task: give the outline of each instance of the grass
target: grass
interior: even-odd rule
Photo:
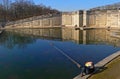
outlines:
[[[116,58],[111,62],[105,66],[107,68],[101,72],[95,74],[90,77],[89,79],[120,79],[120,56]]]

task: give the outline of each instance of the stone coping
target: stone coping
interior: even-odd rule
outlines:
[[[95,67],[99,67],[97,68],[96,69],[94,73],[98,70],[99,70],[100,67],[103,67],[114,59],[119,56],[120,56],[120,51],[118,51],[109,56],[105,58],[96,64],[95,63]],[[86,75],[82,77],[81,78],[81,74],[79,74],[79,75],[73,78],[74,79],[88,79],[91,75],[92,77],[92,74]]]

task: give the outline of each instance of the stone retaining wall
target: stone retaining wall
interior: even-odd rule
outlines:
[[[59,15],[50,16],[46,17],[42,16],[34,17],[21,20],[15,21],[16,22],[11,22],[7,23],[6,28],[15,27],[21,27],[19,28],[26,27],[30,27],[28,28],[34,27],[32,28],[37,27],[49,27],[60,26],[61,24],[61,14],[57,14]]]

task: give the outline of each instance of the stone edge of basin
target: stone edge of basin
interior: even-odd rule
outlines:
[[[120,56],[120,51],[118,51],[116,52],[111,55],[110,55],[97,63],[96,65],[95,63],[95,67],[99,67],[103,67],[113,60],[119,56]],[[79,74],[79,75],[73,78],[74,79],[87,79],[91,76],[93,75],[91,74],[81,77],[81,74]],[[95,72],[94,73],[98,70],[100,69],[98,68],[96,68]]]

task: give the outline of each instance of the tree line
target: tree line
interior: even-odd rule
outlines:
[[[34,16],[46,15],[53,14],[58,14],[61,12],[57,11],[59,10],[53,9],[51,7],[43,5],[43,4],[36,5],[33,1],[29,0],[14,0],[14,3],[13,1],[12,3],[13,0],[0,0],[0,22],[14,21],[22,19],[27,18]]]

